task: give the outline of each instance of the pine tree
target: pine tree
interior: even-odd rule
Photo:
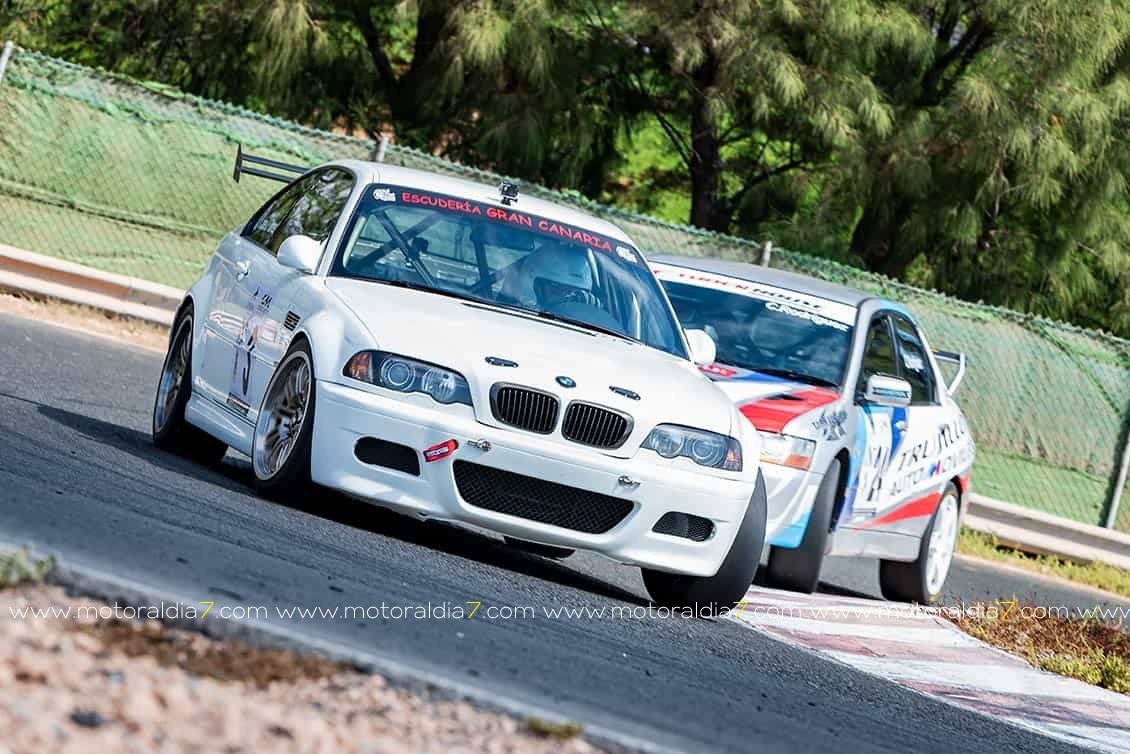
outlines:
[[[1130,329],[1127,286],[1130,264],[1130,187],[1127,182],[1128,150],[1125,130],[1130,110],[1130,4],[1117,0],[909,0],[900,4],[934,40],[926,56],[878,41],[870,74],[895,116],[889,135],[866,138],[862,149],[842,155],[827,177],[815,226],[825,229],[854,221],[850,247],[867,268],[973,298],[984,298],[1046,314]]]

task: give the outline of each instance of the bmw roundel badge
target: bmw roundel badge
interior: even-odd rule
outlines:
[[[556,382],[561,386],[565,388],[572,388],[576,387],[576,382],[572,378],[565,376],[556,376]]]

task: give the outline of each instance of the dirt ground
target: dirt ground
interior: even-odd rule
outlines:
[[[22,586],[0,592],[0,754],[110,754],[118,752],[250,752],[315,752],[329,754],[480,752],[492,754],[600,751],[577,735],[577,728],[483,711],[467,703],[429,698],[388,685],[383,679],[322,658],[211,640],[195,633],[172,630],[157,621],[75,616],[78,606],[104,607],[99,601],[67,597],[58,587]],[[71,610],[70,617],[19,614],[24,608]]]

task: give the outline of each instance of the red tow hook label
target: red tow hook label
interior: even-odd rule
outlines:
[[[423,451],[423,455],[426,462],[431,462],[443,459],[451,455],[458,447],[458,443],[454,438],[443,443],[428,448]]]

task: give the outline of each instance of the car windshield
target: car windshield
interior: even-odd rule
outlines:
[[[419,288],[516,309],[634,340],[683,358],[688,358],[679,328],[660,287],[639,252],[622,241],[579,227],[553,221],[508,207],[389,185],[368,186],[350,225],[334,265],[333,274]]]
[[[840,386],[845,373],[852,336],[853,307],[776,287],[709,276],[688,270],[658,274],[685,329],[705,329],[717,343],[716,363],[784,377],[817,385]],[[679,276],[696,278],[697,283],[677,282]],[[726,286],[745,290],[739,292],[724,290]]]

